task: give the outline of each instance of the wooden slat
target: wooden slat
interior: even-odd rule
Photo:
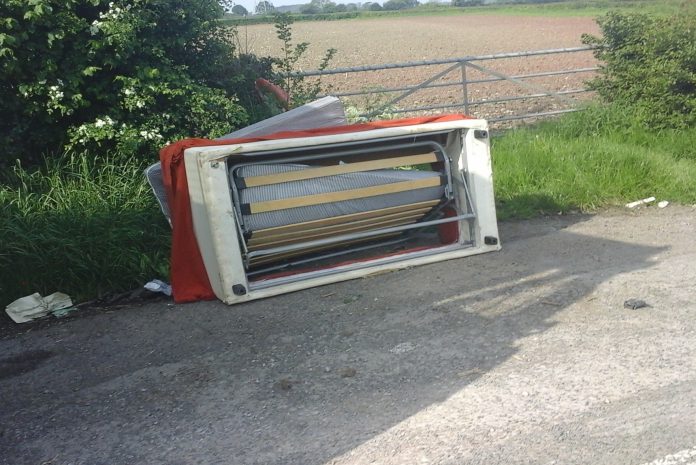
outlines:
[[[253,236],[247,243],[249,247],[298,238],[305,239],[312,237],[318,234],[327,233],[343,232],[351,230],[355,227],[365,225],[371,225],[376,228],[381,223],[388,221],[405,218],[418,218],[422,216],[432,208],[430,207],[424,207],[414,210],[409,210],[376,217],[358,220],[354,220],[350,222],[312,228],[279,234],[260,237]]]
[[[265,175],[253,176],[243,178],[245,187],[254,187],[315,178],[343,174],[366,171],[437,162],[437,155],[432,153],[417,155],[378,159],[370,161],[350,163],[338,165],[326,166],[295,171]]]
[[[441,178],[438,176],[418,180],[404,181],[368,187],[338,191],[287,198],[258,202],[249,204],[249,209],[251,214],[261,213],[299,207],[307,206],[351,200],[424,188],[439,186],[442,182]]]
[[[437,204],[440,200],[434,200],[402,205],[374,210],[320,219],[263,229],[253,231],[252,235],[252,239],[257,239],[293,232],[333,225],[346,223],[370,218],[381,217],[395,213],[419,210],[423,208],[431,208]]]
[[[422,217],[422,213],[403,218],[398,218],[372,223],[350,226],[340,231],[340,234],[365,231],[413,223]],[[249,246],[250,251],[287,245],[300,243],[312,240],[320,239],[336,235],[334,231],[306,234],[306,235],[298,237],[282,239]]]
[[[332,249],[339,249],[351,245],[397,236],[401,233],[391,233],[365,238],[350,240],[334,244],[319,246],[301,250],[257,257],[252,258],[250,261],[250,266],[253,267],[265,264],[276,262],[290,258]]]

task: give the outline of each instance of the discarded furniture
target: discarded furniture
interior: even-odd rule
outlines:
[[[327,96],[274,116],[220,137],[216,140],[226,140],[264,136],[281,131],[294,131],[315,128],[340,126],[347,124],[343,105],[337,97]],[[163,179],[161,162],[158,162],[146,168],[144,173],[163,214],[171,225],[171,213],[169,207]]]
[[[213,291],[220,300],[231,304],[359,277],[379,272],[467,256],[500,249],[493,193],[487,122],[483,120],[459,119],[448,121],[358,130],[311,136],[187,148],[183,153],[193,227],[197,244]]]

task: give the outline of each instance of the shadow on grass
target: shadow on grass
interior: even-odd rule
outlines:
[[[98,213],[86,212],[77,208],[61,211],[36,211],[29,214],[10,212],[0,220],[0,233],[2,237],[3,251],[0,255],[0,305],[4,308],[11,300],[36,292],[46,295],[58,291],[69,294],[75,302],[117,291],[132,289],[155,277],[166,277],[168,266],[169,242],[169,227],[155,207],[145,208],[135,206]]]
[[[37,292],[45,295],[58,291],[68,294],[77,302],[115,291],[131,289],[154,277],[165,277],[168,269],[170,230],[144,178],[142,169],[146,162],[130,159],[95,158],[84,154],[45,160],[44,166],[29,168],[18,166],[11,172],[2,172],[3,180],[0,186],[0,307],[17,298]]]
[[[519,194],[508,198],[496,200],[496,211],[499,220],[532,218],[532,216],[558,214],[559,212],[568,213],[569,205],[562,205],[550,196],[541,194]]]

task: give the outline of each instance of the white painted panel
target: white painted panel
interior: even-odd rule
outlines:
[[[474,130],[488,130],[485,120],[461,120],[457,121],[372,130],[354,133],[250,143],[225,146],[201,147],[186,150],[185,157],[195,232],[207,271],[216,296],[228,304],[266,297],[406,267],[452,259],[500,249],[500,244],[485,245],[483,238],[487,236],[498,238],[488,138],[474,138]],[[337,267],[327,272],[310,272],[295,276],[301,279],[292,283],[282,279],[265,281],[261,284],[251,284],[251,290],[245,274],[239,236],[234,214],[225,160],[229,155],[248,154],[261,151],[295,148],[408,135],[416,135],[451,129],[463,143],[449,144],[446,148],[452,161],[451,166],[454,176],[458,175],[459,170],[465,170],[477,218],[474,225],[474,247],[445,246],[434,249],[426,257],[416,252],[401,255],[397,261],[393,258],[379,258],[363,263],[358,270],[355,266]],[[235,295],[231,288],[236,284],[242,284],[247,292],[242,295]],[[464,220],[459,227],[468,231],[468,225]],[[463,241],[469,239],[468,234],[462,234]],[[462,189],[458,193],[461,201]]]

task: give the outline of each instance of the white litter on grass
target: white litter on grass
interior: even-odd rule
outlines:
[[[20,298],[9,304],[6,308],[6,312],[15,323],[25,323],[44,316],[51,312],[71,307],[73,304],[71,299],[68,295],[58,292],[43,298],[38,292],[31,295]]]
[[[415,345],[410,342],[406,342],[398,344],[391,349],[388,351],[394,354],[400,354],[404,353],[409,352],[415,349]]]
[[[649,197],[647,198],[628,203],[625,206],[628,208],[634,208],[640,205],[647,204],[655,201],[657,199],[654,197]]]
[[[691,449],[687,449],[668,455],[661,459],[656,460],[642,465],[692,465],[696,464],[696,448]]]
[[[157,292],[162,293],[171,297],[172,291],[171,285],[158,279],[154,279],[144,285],[144,288],[152,292]]]
[[[667,201],[661,201],[657,204],[659,208],[664,208],[668,206],[669,204],[669,202]]]

